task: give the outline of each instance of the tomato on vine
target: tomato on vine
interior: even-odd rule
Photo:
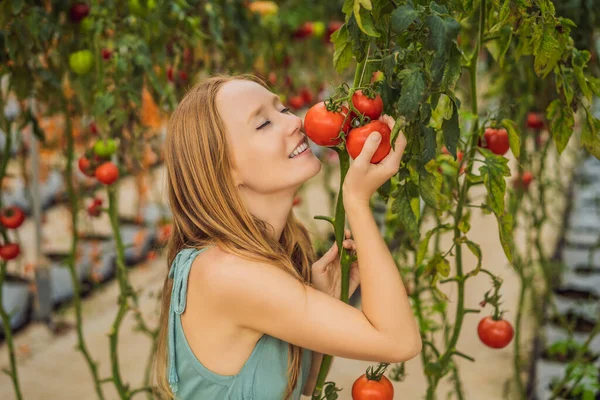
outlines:
[[[384,107],[382,99],[379,94],[372,92],[373,91],[363,92],[361,89],[353,93],[352,100],[352,104],[359,112],[365,116],[370,118],[371,120],[375,120],[381,116]]]
[[[89,215],[93,217],[99,217],[102,211],[101,207],[103,202],[103,200],[99,198],[95,198],[92,203],[88,206],[87,210]]]
[[[82,21],[88,14],[89,16],[90,9],[89,5],[85,3],[81,2],[76,2],[70,7],[69,12],[69,18],[72,23],[78,23]]]
[[[539,113],[533,112],[529,112],[527,116],[527,127],[533,130],[540,130],[544,128],[544,120],[541,114]]]
[[[298,95],[294,95],[289,98],[288,103],[290,107],[296,110],[300,109],[304,106],[305,102],[302,96]]]
[[[514,330],[511,323],[501,318],[495,319],[491,316],[487,316],[480,321],[477,329],[480,340],[489,347],[494,348],[504,348],[510,343],[514,335]]]
[[[1,245],[0,248],[0,258],[6,261],[11,260],[17,258],[20,253],[20,247],[18,244],[14,243],[6,243],[8,244]]]
[[[390,139],[391,131],[387,124],[378,120],[374,120],[363,126],[355,128],[350,131],[346,140],[346,147],[348,152],[352,159],[356,159],[362,150],[365,142],[371,133],[375,131],[379,132],[381,135],[381,140],[379,145],[372,157],[370,162],[376,164],[385,158],[389,153],[391,149]]]
[[[389,364],[385,363],[380,363],[377,369],[373,372],[373,367],[369,367],[366,372],[355,381],[352,387],[352,400],[393,400],[394,394],[394,389],[390,380],[383,374]]]
[[[70,54],[69,59],[69,65],[72,70],[76,73],[80,75],[84,75],[90,72],[94,64],[94,57],[93,53],[89,50],[81,50]]]
[[[0,223],[5,227],[9,229],[16,229],[21,226],[25,219],[25,214],[22,209],[17,206],[11,206],[3,209],[0,215]]]
[[[484,141],[480,146],[487,148],[494,153],[498,155],[504,155],[510,148],[507,130],[503,128],[497,129],[489,127],[485,129],[484,136]]]
[[[92,164],[88,158],[84,156],[83,156],[79,158],[78,163],[79,170],[85,175],[89,177],[94,177],[95,175],[95,170],[92,166]]]
[[[525,189],[523,190],[527,190],[533,180],[533,174],[529,171],[524,171],[522,175],[523,176],[518,176],[515,178],[514,185],[515,187],[519,187]]]
[[[340,143],[341,139],[338,136],[342,130],[346,135],[350,129],[350,117],[346,118],[348,111],[347,107],[343,106],[339,107],[330,103],[320,102],[310,108],[306,114],[304,124],[304,129],[308,137],[315,143],[322,146],[334,146]]]
[[[117,166],[111,162],[107,162],[95,169],[95,176],[102,184],[109,185],[113,183],[117,180],[119,176],[119,172]]]
[[[114,154],[117,149],[117,142],[113,139],[108,139],[102,140],[102,139],[97,141],[94,145],[94,151],[97,156],[104,158],[108,158]]]

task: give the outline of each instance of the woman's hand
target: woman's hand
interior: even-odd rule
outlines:
[[[335,241],[331,248],[318,260],[312,266],[312,278],[311,282],[316,289],[338,299],[341,299],[341,266],[337,244]],[[350,267],[349,298],[353,294],[360,284],[360,276],[357,262],[353,262]],[[353,252],[356,250],[355,242],[351,239],[351,230],[345,229],[345,239],[342,244],[344,248]]]

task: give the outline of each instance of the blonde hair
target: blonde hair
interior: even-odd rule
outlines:
[[[172,280],[168,278],[168,271],[178,252],[184,248],[199,248],[209,245],[216,245],[226,252],[246,259],[264,262],[283,269],[299,281],[310,286],[311,265],[315,257],[308,231],[290,212],[279,242],[271,236],[268,224],[249,213],[234,182],[232,170],[233,162],[230,156],[225,128],[216,105],[216,97],[219,90],[226,82],[237,79],[253,81],[267,88],[264,82],[252,75],[234,76],[219,75],[208,78],[192,87],[175,109],[169,121],[165,145],[165,162],[167,173],[167,185],[169,204],[173,214],[173,231],[167,246],[167,269],[163,286],[156,355],[153,370],[159,394],[171,400],[174,396],[169,387],[166,374],[168,358],[167,331],[172,285]],[[288,353],[288,383],[284,398],[289,399],[298,383],[303,351],[301,347],[289,344]]]

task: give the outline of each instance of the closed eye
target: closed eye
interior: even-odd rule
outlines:
[[[265,122],[258,127],[257,126],[257,130],[264,128],[266,126],[272,122],[270,120],[266,120]],[[283,108],[285,109],[281,110],[281,113],[286,113],[290,111],[290,108]]]

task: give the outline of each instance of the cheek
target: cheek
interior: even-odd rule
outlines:
[[[248,143],[243,152],[237,155],[242,175],[251,179],[257,176],[261,177],[272,176],[282,171],[282,165],[287,159],[285,153],[285,147],[275,142],[267,140],[253,143]]]

